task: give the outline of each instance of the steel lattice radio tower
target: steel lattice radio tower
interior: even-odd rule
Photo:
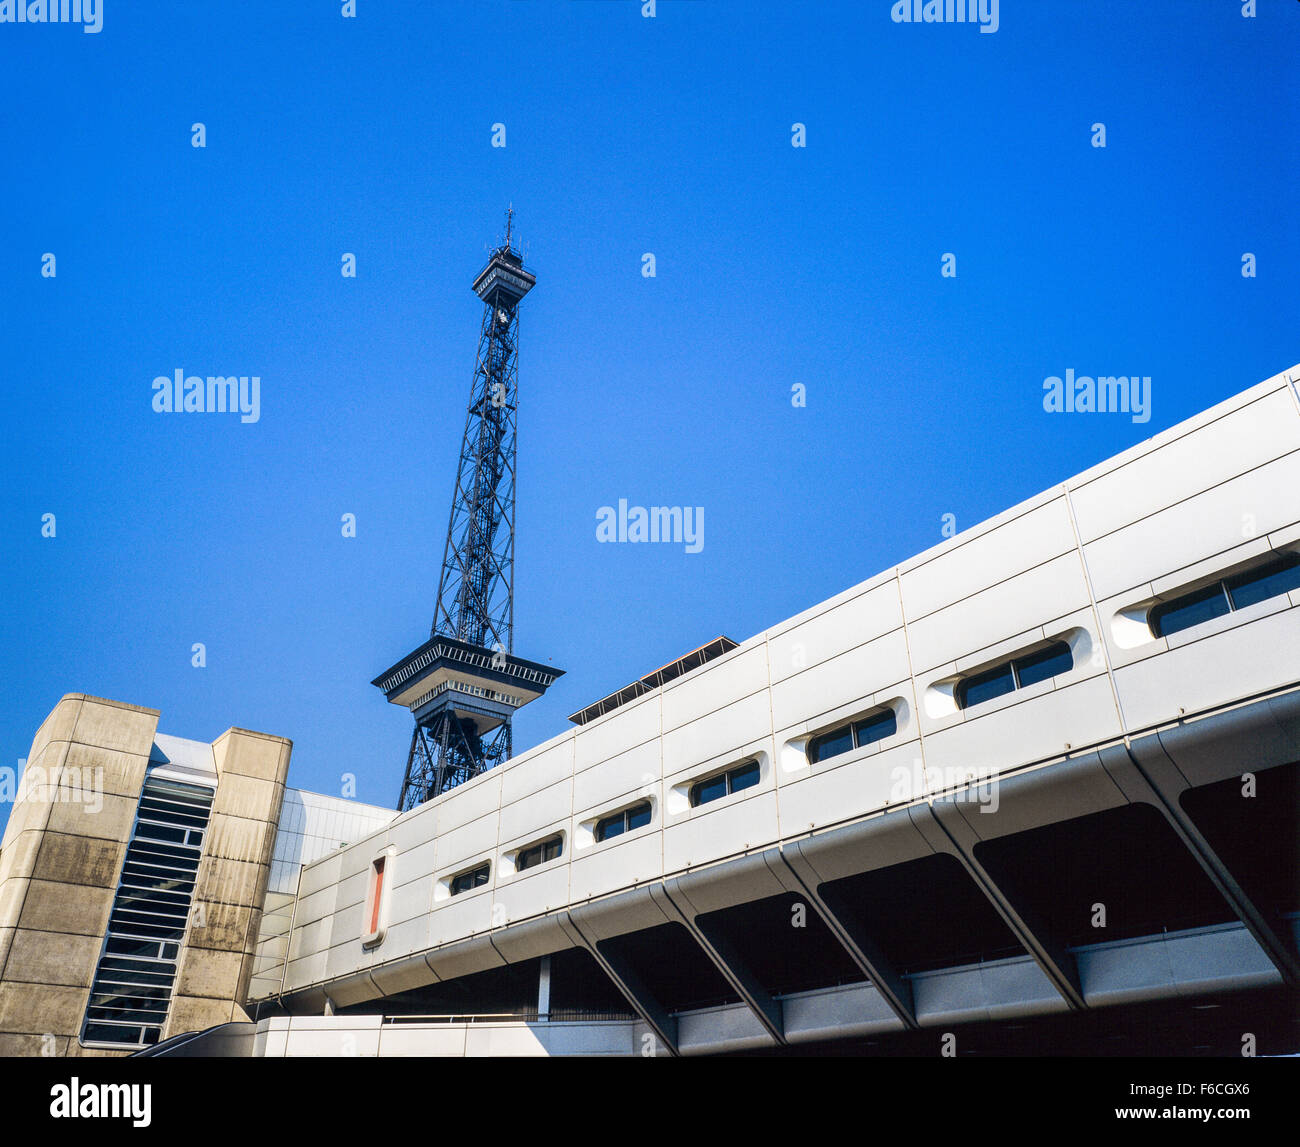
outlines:
[[[410,709],[416,722],[397,809],[407,811],[511,757],[511,716],[516,709],[540,695],[563,672],[513,656],[513,560],[514,556],[518,306],[537,281],[512,244],[513,209],[507,210],[505,239],[472,284],[484,307],[475,369],[467,411],[430,640],[374,680],[392,702]]]

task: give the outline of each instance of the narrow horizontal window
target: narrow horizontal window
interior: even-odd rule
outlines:
[[[831,731],[816,738],[810,743],[808,755],[811,762],[815,763],[849,751],[854,747],[852,726],[847,725],[841,728]]]
[[[1234,609],[1242,609],[1261,601],[1300,589],[1300,554],[1290,553],[1281,559],[1247,573],[1226,579],[1225,584]]]
[[[807,755],[810,763],[816,763],[887,738],[897,733],[897,715],[893,707],[885,707],[858,720],[833,729],[814,738],[808,744]]]
[[[1069,671],[1074,664],[1069,646],[1064,643],[1056,643],[1046,648],[1012,662],[1016,673],[1018,688],[1025,688]]]
[[[960,682],[957,691],[957,703],[960,708],[965,708],[991,700],[1015,691],[1015,679],[1011,664],[1007,664],[977,675]]]
[[[649,824],[651,819],[651,807],[649,802],[645,802],[601,819],[596,824],[594,835],[597,842],[606,840]]]
[[[1181,631],[1230,612],[1231,606],[1221,581],[1210,586],[1159,605],[1152,610],[1149,621],[1154,636],[1164,636]]]
[[[1147,621],[1154,637],[1164,637],[1269,599],[1300,589],[1300,553],[1287,553],[1282,557],[1250,570],[1231,576],[1157,604],[1150,611]]]
[[[489,878],[490,870],[490,863],[484,863],[474,868],[459,874],[451,879],[449,890],[451,895],[455,896],[486,884]]]
[[[748,761],[725,772],[707,778],[694,784],[690,790],[690,802],[692,806],[698,806],[757,784],[760,778],[760,769],[757,761]]]
[[[516,861],[516,870],[520,871],[540,865],[559,857],[562,851],[562,837],[557,835],[520,851]]]
[[[960,681],[954,691],[958,708],[965,709],[1041,682],[1070,671],[1073,667],[1073,654],[1068,643],[1058,641]]]
[[[880,713],[854,724],[855,743],[859,748],[894,735],[897,731],[897,714],[893,708],[889,708]]]

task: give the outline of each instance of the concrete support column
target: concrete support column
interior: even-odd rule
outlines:
[[[539,1021],[548,1021],[550,1010],[551,978],[551,956],[547,955],[540,958],[539,973],[538,1000],[537,1009]]]

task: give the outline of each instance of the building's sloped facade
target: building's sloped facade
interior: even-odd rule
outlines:
[[[1297,976],[1297,778],[1300,736],[1300,367],[1279,375],[752,639],[690,674],[529,751],[302,869],[280,985],[260,979],[260,1054],[716,1051],[784,1046],[984,1020],[1078,1012],[1129,1002],[1294,986]]]

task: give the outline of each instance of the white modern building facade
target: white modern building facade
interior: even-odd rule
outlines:
[[[690,672],[585,713],[583,723],[401,816],[289,792],[278,826],[244,1021],[160,1043],[154,1055],[675,1055],[883,1048],[1041,1023],[1066,1033],[1136,1006],[1164,1008],[1165,1054],[1191,1054],[1206,1017],[1273,1023],[1263,1038],[1294,1052],[1300,929],[1300,366],[1294,367],[738,645],[726,641]]]
[[[603,714],[301,868],[282,958],[260,961],[252,1054],[679,1054],[771,1049],[1168,999],[1235,999],[1234,993],[1292,989],[1300,972],[1296,779],[1300,748],[1300,366],[1270,379]]]

